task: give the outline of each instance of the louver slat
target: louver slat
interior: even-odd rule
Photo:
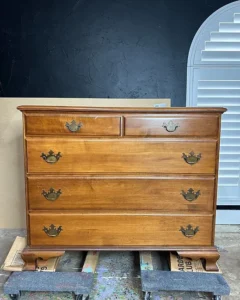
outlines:
[[[234,42],[240,41],[240,33],[232,32],[211,32],[210,35],[210,41],[220,41],[222,42],[227,41],[225,42],[229,41]]]
[[[240,23],[228,22],[220,22],[219,27],[219,32],[240,32]]]
[[[236,98],[240,98],[240,89],[220,89],[204,89],[202,88],[198,90],[198,96],[199,98],[212,97],[223,97]],[[240,51],[239,54],[240,56]]]
[[[221,170],[227,169],[231,170],[235,169],[233,170],[238,170],[239,168],[239,166],[240,162],[238,165],[238,162],[234,162],[226,161],[228,162],[222,161],[220,161],[219,168]]]
[[[219,97],[215,98],[205,97],[201,97],[203,98],[199,98],[198,101],[197,106],[208,107],[216,106],[223,107],[227,106],[229,107],[233,105],[239,105],[240,100],[237,97],[235,98]]]
[[[229,187],[231,186],[235,186],[237,187],[239,182],[239,178],[225,178],[227,177],[221,178],[221,176],[218,180],[218,185],[221,186]],[[221,197],[223,195],[219,195],[221,199]]]
[[[240,51],[211,51],[203,50],[202,53],[202,61],[208,61],[225,62],[240,61]]]
[[[236,134],[240,133],[240,122],[233,122],[227,121],[229,122],[223,121],[222,124],[222,129],[220,130],[225,131],[231,131],[231,132]]]
[[[220,41],[216,42],[209,41],[205,42],[205,50],[212,51],[239,51],[240,49],[240,42],[226,42]]]
[[[240,23],[240,13],[235,13],[234,16],[234,23]]]
[[[236,137],[234,138],[233,136],[233,138],[226,136],[228,137],[223,137],[222,135],[221,141],[221,145],[224,146],[238,146],[240,149],[240,137]]]
[[[198,89],[240,89],[240,80],[200,80],[199,82]]]

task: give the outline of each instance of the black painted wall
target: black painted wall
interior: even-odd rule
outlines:
[[[0,2],[0,96],[9,97],[99,97],[122,98],[150,98],[167,97],[172,99],[172,106],[185,106],[186,88],[186,69],[188,52],[192,40],[198,28],[209,15],[222,6],[233,1],[223,0],[96,0],[20,0],[6,0]]]

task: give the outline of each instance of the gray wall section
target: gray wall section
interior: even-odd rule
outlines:
[[[0,34],[0,97],[68,97],[143,98],[172,98],[172,106],[186,106],[186,75],[187,57],[191,42],[198,28],[209,15],[222,6],[232,2],[225,0],[89,0],[71,0],[65,1],[53,0],[31,1],[8,0],[1,1],[0,20],[1,29]]]

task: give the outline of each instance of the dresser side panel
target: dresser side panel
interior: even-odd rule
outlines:
[[[219,173],[219,164],[220,146],[221,128],[221,115],[219,115],[218,130],[217,149],[216,155],[215,174],[215,185],[213,199],[213,212],[212,226],[213,230],[212,241],[212,245],[214,245],[215,239],[215,234],[216,218],[217,200],[218,181]]]
[[[27,243],[29,246],[30,242],[30,225],[28,212],[29,208],[28,193],[28,183],[27,179],[28,165],[27,147],[26,134],[26,126],[27,126],[26,122],[26,118],[25,113],[22,113],[22,117],[23,133],[23,143],[24,161],[24,171],[25,189],[25,198],[26,216],[26,220],[27,238]]]

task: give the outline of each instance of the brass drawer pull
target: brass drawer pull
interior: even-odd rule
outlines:
[[[62,230],[62,226],[59,226],[58,228],[54,225],[52,224],[48,227],[50,228],[45,227],[44,225],[43,230],[49,237],[57,237],[63,229]]]
[[[198,225],[194,230],[191,224],[187,225],[187,227],[185,228],[181,226],[180,230],[178,231],[181,231],[184,236],[190,238],[196,235],[196,234],[199,230],[199,229]]]
[[[189,154],[189,155],[184,154],[186,153],[182,153],[182,157],[188,164],[193,165],[197,163],[201,158],[201,153],[200,153],[197,155],[196,156],[192,150]]]
[[[78,123],[78,125],[75,120],[72,120],[71,123],[66,122],[65,126],[67,127],[69,131],[74,132],[78,132],[82,126],[82,123]]]
[[[184,198],[185,199],[190,202],[195,200],[199,197],[200,193],[200,190],[196,191],[198,192],[193,192],[195,191],[191,188],[186,192],[182,190],[181,194]]]
[[[166,124],[165,121],[162,126],[162,127],[166,129],[166,131],[171,132],[177,131],[175,130],[179,127],[180,127],[177,123],[173,124],[175,123],[171,120]]]
[[[60,152],[56,153],[58,154],[53,154],[55,153],[51,150],[47,153],[49,154],[46,154],[42,153],[40,157],[42,157],[46,162],[51,164],[55,163],[60,159],[58,158],[62,157]]]
[[[52,201],[54,201],[58,199],[61,194],[62,194],[61,189],[60,189],[57,191],[56,192],[54,188],[50,188],[48,192],[44,191],[43,189],[42,194],[47,200]]]

